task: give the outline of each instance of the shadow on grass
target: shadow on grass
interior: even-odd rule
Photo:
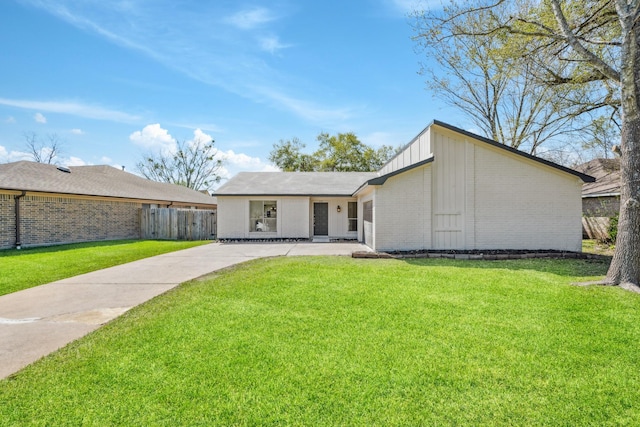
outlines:
[[[400,260],[414,266],[434,267],[465,268],[519,270],[530,270],[550,273],[555,275],[568,277],[605,276],[610,263],[611,259],[561,259],[551,258],[508,260],[461,260],[438,258],[410,258]]]
[[[84,248],[103,247],[114,246],[142,242],[142,240],[109,240],[107,241],[100,241],[77,243],[55,245],[47,246],[23,248],[19,250],[17,249],[8,249],[0,250],[0,257],[7,257],[38,253],[52,253]]]

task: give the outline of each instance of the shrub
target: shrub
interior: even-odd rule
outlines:
[[[611,217],[608,229],[609,237],[610,241],[615,244],[617,236],[618,226],[618,215],[614,215],[616,216]]]

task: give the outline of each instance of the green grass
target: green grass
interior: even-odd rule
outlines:
[[[605,263],[576,260],[526,260],[490,262],[441,260],[359,260],[343,257],[290,257],[254,261],[221,272],[203,280],[189,282],[134,309],[95,332],[0,383],[0,425],[88,425],[361,425],[365,426],[422,425],[639,425],[640,370],[637,366],[637,344],[640,340],[640,296],[614,287],[572,287],[571,282],[593,280],[606,273]]]
[[[96,270],[137,260],[148,257],[191,247],[207,243],[202,241],[159,241],[122,240],[118,241],[95,242],[16,250],[0,250],[0,295],[2,295]]]
[[[582,242],[582,252],[597,254],[601,255],[612,256],[614,252],[615,248],[615,244],[598,242],[597,240],[593,239],[584,239]]]

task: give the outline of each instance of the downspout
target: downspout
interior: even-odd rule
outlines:
[[[14,198],[15,202],[14,204],[15,212],[15,245],[17,250],[20,250],[22,245],[21,238],[21,218],[20,211],[21,213],[20,204],[20,199],[26,195],[26,191],[24,189],[20,195],[16,195]]]

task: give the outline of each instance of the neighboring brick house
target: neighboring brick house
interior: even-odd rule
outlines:
[[[263,239],[296,238],[320,240],[343,239],[356,239],[379,251],[398,250],[436,250],[545,249],[580,251],[581,247],[581,189],[583,183],[595,181],[591,176],[527,154],[439,121],[434,121],[377,172],[368,173],[328,172],[287,172],[239,173],[215,192],[218,202],[218,237],[222,239]]]
[[[595,182],[584,183],[582,190],[582,195],[583,215],[593,217],[611,217],[619,214],[620,200],[620,160],[616,158],[614,159],[595,159],[576,167],[576,170],[594,177]]]
[[[576,167],[576,169],[595,178],[595,182],[585,183],[582,188],[583,236],[590,238],[604,240],[609,238],[609,228],[610,218],[617,216],[620,208],[620,162],[618,158],[612,159],[595,159]]]
[[[25,161],[0,164],[0,249],[89,241],[140,238],[140,209],[147,207],[174,207],[204,209],[216,209],[216,198],[181,186],[151,181],[109,166],[84,166],[64,167]]]

